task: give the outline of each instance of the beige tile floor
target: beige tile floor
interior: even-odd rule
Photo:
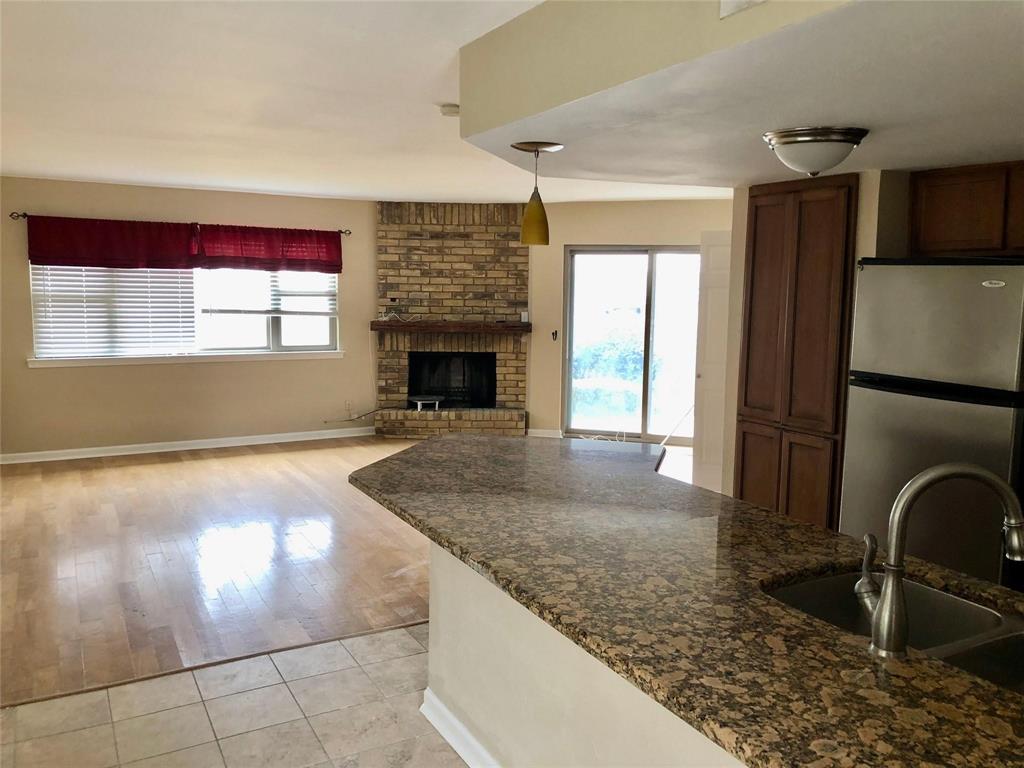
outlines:
[[[465,765],[418,711],[426,684],[428,627],[424,624],[300,648],[2,710],[0,766],[7,768],[102,768],[117,766],[149,768],[451,768]]]

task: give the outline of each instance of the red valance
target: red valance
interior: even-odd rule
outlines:
[[[94,266],[99,267],[184,269],[191,268],[199,252],[197,227],[192,224],[56,217],[31,215],[28,220],[29,261],[34,264],[57,266]]]
[[[340,235],[337,231],[311,230],[199,224],[200,255],[195,266],[212,268],[230,267],[277,271],[283,270],[340,273],[342,266]]]
[[[29,261],[40,265],[167,269],[210,268],[230,267],[274,271],[288,270],[340,273],[342,268],[342,252],[339,233],[335,231],[274,228],[186,223],[150,222],[41,216],[31,215],[28,220]]]

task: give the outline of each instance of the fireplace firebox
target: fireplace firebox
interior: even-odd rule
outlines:
[[[408,396],[433,396],[442,397],[441,408],[494,408],[496,404],[496,354],[492,352],[408,352]]]

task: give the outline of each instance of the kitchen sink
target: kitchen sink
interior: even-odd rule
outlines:
[[[940,647],[959,642],[997,630],[1004,624],[1004,617],[997,612],[969,601],[908,580],[903,580],[909,619],[909,645],[920,650]],[[778,588],[767,593],[773,598],[846,631],[867,637],[871,637],[871,621],[858,602],[854,593],[854,586],[860,577],[860,573],[849,573],[816,579]]]
[[[1024,633],[1018,633],[980,643],[969,648],[943,657],[945,662],[1000,686],[1024,694]]]
[[[903,580],[909,620],[909,646],[1002,687],[1024,693],[1024,617],[1004,614],[964,599],[909,580]],[[854,586],[860,577],[860,573],[845,573],[780,587],[767,592],[770,597],[848,632],[871,638],[871,623],[854,594]]]

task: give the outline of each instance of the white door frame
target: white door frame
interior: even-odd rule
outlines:
[[[720,492],[725,448],[726,374],[728,358],[729,302],[731,256],[731,232],[727,231],[702,232],[701,243],[701,266],[698,308],[697,357],[695,391],[693,470],[693,483]]]

